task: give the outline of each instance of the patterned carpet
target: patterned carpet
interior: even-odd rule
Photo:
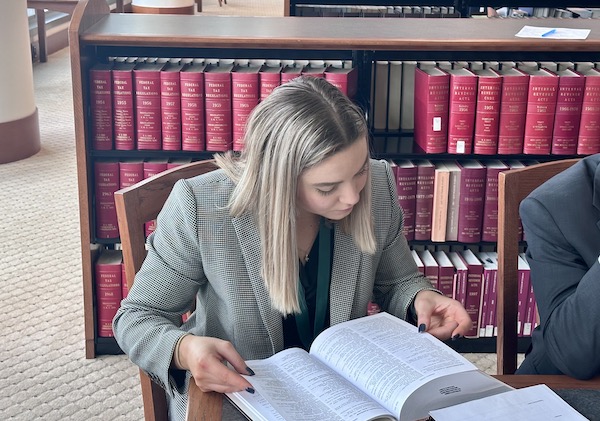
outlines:
[[[92,360],[85,359],[78,205],[69,52],[66,48],[50,56],[47,63],[34,65],[34,82],[41,129],[42,150],[33,157],[17,162],[0,165],[0,365],[0,420],[86,420],[144,420],[137,370],[124,356],[101,356]],[[495,354],[466,354],[467,358],[489,373],[495,373]],[[216,4],[204,5],[206,14],[215,9],[221,14],[227,9],[235,12],[234,4],[243,0],[228,0],[228,4],[219,9],[217,0],[210,0]],[[267,7],[266,15],[277,8]]]

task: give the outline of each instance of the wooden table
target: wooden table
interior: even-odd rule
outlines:
[[[576,379],[562,375],[494,375],[494,377],[511,386],[517,388],[521,388],[541,384],[545,384],[555,391],[579,389],[592,390],[600,390],[600,377],[585,381]],[[190,384],[188,399],[189,408],[187,421],[214,420],[221,419],[223,395],[216,393],[202,393],[192,380]]]

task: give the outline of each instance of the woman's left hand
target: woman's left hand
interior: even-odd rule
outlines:
[[[433,291],[427,290],[422,290],[416,296],[414,302],[414,306],[418,320],[417,324],[420,328],[420,332],[424,330],[442,340],[463,336],[472,328],[472,322],[470,317],[462,305],[457,301]]]

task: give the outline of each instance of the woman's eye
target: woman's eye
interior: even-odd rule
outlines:
[[[325,190],[317,189],[318,193],[324,196],[326,196],[332,194],[334,192],[335,188],[333,188],[329,190]]]

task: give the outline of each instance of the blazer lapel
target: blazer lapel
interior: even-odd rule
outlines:
[[[334,234],[334,251],[331,277],[330,298],[330,324],[334,325],[350,319],[358,277],[358,272],[361,261],[361,254],[350,236],[342,232],[336,223]]]
[[[279,312],[275,311],[272,307],[269,295],[262,277],[260,276],[261,264],[260,238],[258,230],[253,218],[248,214],[235,218],[231,219],[236,232],[249,277],[255,294],[264,325],[268,331],[274,354],[283,348],[282,318]]]

